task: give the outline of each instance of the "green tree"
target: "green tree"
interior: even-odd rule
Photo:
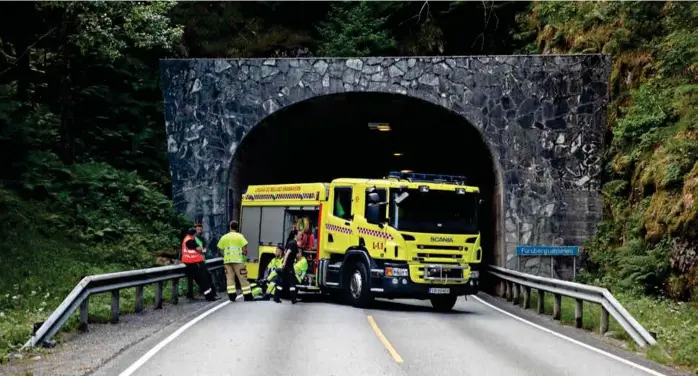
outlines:
[[[326,21],[321,23],[317,29],[321,37],[321,45],[318,53],[324,56],[342,56],[340,57],[379,55],[389,54],[395,50],[396,42],[390,31],[385,27],[388,17],[385,13],[390,4],[379,2],[363,2],[341,2],[333,3]]]

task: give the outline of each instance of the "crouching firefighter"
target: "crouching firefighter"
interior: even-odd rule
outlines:
[[[303,251],[297,246],[300,235],[300,233],[296,236],[296,241],[292,241],[287,245],[287,249],[284,261],[284,265],[280,275],[281,279],[280,287],[278,285],[274,294],[274,301],[280,304],[280,292],[286,289],[289,293],[292,304],[297,303],[297,296],[296,285],[301,283],[307,271],[308,265],[307,261],[303,255]]]
[[[203,250],[197,243],[193,236],[195,230],[191,229],[183,241],[181,252],[181,260],[185,267],[185,271],[186,275],[192,278],[201,288],[207,300],[212,301],[221,299],[216,294],[210,283],[209,274],[204,261]]]
[[[264,274],[263,280],[258,281],[259,286],[265,286],[263,291],[265,291],[263,298],[265,300],[269,300],[274,293],[276,285],[279,280],[279,274],[283,265],[283,249],[280,244],[275,251],[275,256],[268,264]],[[254,290],[253,293],[254,296]]]
[[[236,277],[239,281],[245,302],[253,300],[252,291],[249,283],[247,279],[246,260],[248,242],[242,233],[238,232],[239,227],[238,222],[232,221],[230,224],[230,232],[222,236],[217,245],[224,255],[224,270],[226,275],[227,291],[230,300],[235,302],[237,293],[235,282]]]

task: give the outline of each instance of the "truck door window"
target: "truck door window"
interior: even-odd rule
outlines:
[[[365,202],[365,217],[368,223],[379,225],[386,217],[387,209],[387,205],[369,205],[368,193],[366,193]],[[375,193],[378,193],[380,202],[385,202],[387,193],[385,189],[377,189]]]
[[[351,216],[352,189],[347,187],[340,188],[334,188],[334,203],[333,214],[334,216],[348,220],[350,220]]]

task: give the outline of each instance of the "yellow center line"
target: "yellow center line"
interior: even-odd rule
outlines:
[[[387,339],[379,328],[376,323],[372,316],[368,315],[367,318],[371,326],[378,338],[386,348],[393,358],[397,363],[402,363],[403,361],[402,357],[398,353]]]

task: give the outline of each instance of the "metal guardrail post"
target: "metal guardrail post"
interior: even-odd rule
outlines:
[[[178,304],[179,290],[179,279],[173,279],[172,284],[172,294],[171,303],[174,304]]]
[[[136,313],[141,313],[143,309],[143,286],[137,286],[136,289],[135,305],[135,309],[134,309]]]
[[[608,331],[609,325],[609,312],[602,305],[601,309],[600,326],[599,330],[601,335],[603,335]]]
[[[120,294],[119,290],[113,290],[111,293],[112,297],[111,302],[111,313],[112,317],[110,323],[114,324],[118,323],[119,319],[119,312]]]
[[[582,328],[583,324],[583,300],[581,299],[576,299],[575,302],[575,327],[578,328]]]
[[[524,288],[523,301],[523,307],[524,309],[528,309],[530,308],[531,294],[531,288],[527,286],[521,286]]]
[[[512,286],[513,290],[512,288],[513,295],[512,293],[512,300],[513,304],[517,305],[519,298],[519,285],[515,283],[513,283]]]
[[[163,281],[158,281],[156,286],[155,301],[154,308],[157,309],[162,309],[163,297],[163,289],[164,291]]]
[[[537,313],[544,313],[545,293],[553,294],[553,316],[554,320],[560,320],[562,315],[562,296],[575,300],[574,325],[578,328],[583,327],[583,306],[585,301],[601,305],[601,313],[599,331],[602,335],[607,332],[609,327],[609,316],[614,318],[617,323],[629,334],[636,343],[642,347],[657,344],[656,339],[642,327],[612,295],[607,289],[561,280],[536,276],[496,266],[490,266],[490,274],[497,278],[506,288],[505,296],[508,301],[518,298],[518,288],[524,289],[523,304],[527,309],[530,301],[530,289],[537,289]]]
[[[555,320],[561,320],[561,297],[563,297],[559,294],[554,294],[553,318]]]
[[[78,328],[79,330],[84,332],[88,331],[88,325],[89,303],[89,299],[85,299],[80,305],[79,312],[79,324]]]

